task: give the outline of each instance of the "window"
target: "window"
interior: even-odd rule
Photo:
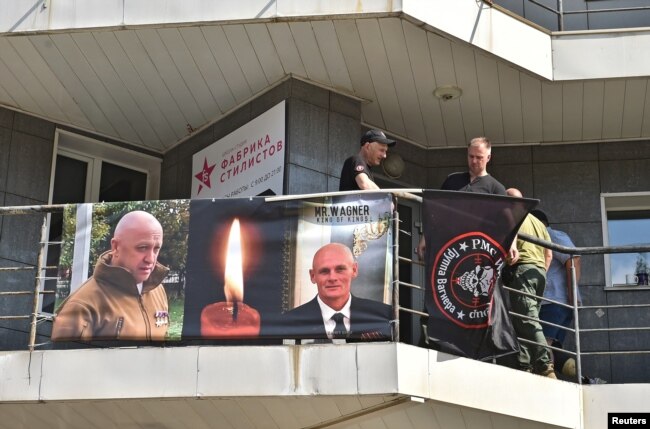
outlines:
[[[53,187],[50,198],[51,203],[57,200],[56,189],[57,182],[64,180],[72,181],[78,179],[70,175],[84,173],[83,182],[85,186],[85,193],[84,202],[117,201],[157,199],[159,190],[160,172],[161,159],[131,150],[112,145],[87,137],[61,130],[57,130],[55,139],[57,148],[54,165],[58,166],[61,162],[66,162],[66,173],[57,175],[56,167],[53,172]],[[74,169],[75,173],[67,171],[68,166]],[[61,157],[70,158],[64,161]],[[65,188],[65,185],[58,188]]]
[[[609,246],[640,245],[650,245],[650,193],[617,193],[617,194],[601,194],[601,209],[603,213],[603,229],[604,245]],[[650,272],[650,252],[628,253],[605,255],[605,266],[607,286],[612,287],[628,286],[633,287],[647,285],[647,277]]]
[[[55,140],[57,148],[53,165],[50,196],[50,204],[59,204],[110,201],[134,201],[158,198],[158,192],[161,160],[157,158],[131,150],[126,149],[62,130],[57,130]],[[49,214],[49,242],[60,242],[63,226],[63,217],[61,213]],[[56,277],[65,277],[69,275],[60,273],[54,268],[46,271],[45,290],[52,291],[56,290]],[[47,266],[56,266],[59,260],[60,246],[49,245],[46,252]],[[53,312],[55,299],[54,295],[42,295],[41,307],[43,312]]]

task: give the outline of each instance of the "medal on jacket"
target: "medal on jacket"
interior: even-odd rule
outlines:
[[[159,327],[164,326],[169,324],[169,315],[167,311],[161,310],[157,310],[155,313],[155,318],[156,322],[155,323],[156,327]]]

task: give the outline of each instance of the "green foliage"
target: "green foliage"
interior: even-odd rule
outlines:
[[[184,308],[184,299],[170,299],[169,304],[169,312],[170,324],[168,328],[167,336],[167,340],[181,340],[183,322]]]
[[[61,247],[61,251],[59,259],[59,267],[64,271],[67,269],[71,268],[72,264],[74,241],[74,236],[76,224],[76,205],[67,205],[64,210],[62,238],[63,242]]]
[[[68,271],[72,266],[74,250],[74,244],[76,229],[76,223],[77,205],[67,205],[64,210],[62,239],[63,240],[59,262],[59,266],[62,272]],[[101,208],[100,211],[94,214],[91,235],[91,239],[90,260],[93,261],[89,268],[92,273],[92,267],[99,256],[103,251],[100,250],[107,240],[110,244],[110,239],[109,235],[111,231],[110,225],[104,221],[103,211]]]
[[[647,254],[648,253],[639,253],[637,256],[635,273],[637,274],[642,273],[649,273],[650,269],[649,271],[647,260],[646,258]]]
[[[167,200],[161,201],[126,202],[96,203],[93,207],[89,268],[91,274],[99,255],[110,249],[110,243],[116,224],[123,215],[134,210],[142,210],[150,213],[158,219],[163,229],[163,246],[158,260],[162,264],[179,273],[182,280],[186,274],[187,251],[187,242],[189,230],[189,200]],[[76,226],[76,205],[69,205],[64,212],[63,235],[63,242],[59,266],[63,272],[71,268],[74,249],[74,242]]]

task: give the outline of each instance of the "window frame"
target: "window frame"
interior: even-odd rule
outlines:
[[[106,162],[146,174],[147,178],[146,193],[145,200],[156,200],[159,196],[159,190],[162,159],[133,150],[110,144],[85,136],[57,128],[55,135],[49,195],[48,202],[52,204],[56,158],[58,154],[89,162],[86,189],[86,202],[98,202],[102,163]]]
[[[603,242],[603,246],[609,246],[610,242],[608,222],[609,223],[608,212],[643,211],[650,210],[650,191],[644,191],[641,192],[601,193],[601,215]],[[619,289],[632,288],[636,289],[643,288],[650,288],[647,286],[635,286],[617,285],[613,284],[612,277],[611,254],[604,254],[605,282],[605,288],[610,289]]]

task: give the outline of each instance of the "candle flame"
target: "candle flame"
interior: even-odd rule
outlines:
[[[225,279],[224,290],[227,302],[242,302],[244,293],[243,288],[243,265],[242,248],[240,228],[240,221],[235,217],[230,230],[226,258],[224,281]]]

